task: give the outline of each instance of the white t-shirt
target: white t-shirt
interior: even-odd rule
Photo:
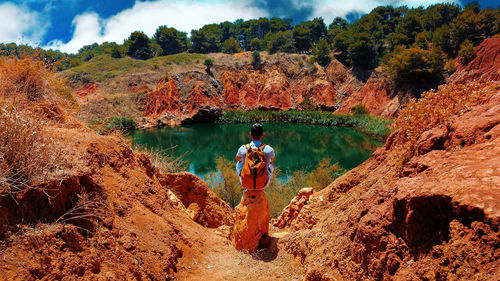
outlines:
[[[269,186],[274,169],[273,163],[275,159],[275,153],[272,147],[268,145],[265,145],[262,151],[264,152],[266,159],[266,163],[268,179],[265,187]],[[243,167],[247,151],[246,145],[242,145],[238,150],[236,157],[242,159],[242,161],[238,161],[236,165],[236,170],[240,180],[240,185],[242,182],[241,175],[241,171]],[[261,146],[262,142],[260,141],[253,141],[249,144],[251,148],[257,148]]]

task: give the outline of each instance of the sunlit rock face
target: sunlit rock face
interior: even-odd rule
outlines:
[[[268,200],[264,192],[265,191],[246,191],[242,197],[241,203],[235,208],[234,220],[235,220],[233,228],[232,239],[236,249],[239,250],[245,250],[253,253],[257,248],[262,237],[266,237],[268,233],[269,229],[270,210]]]

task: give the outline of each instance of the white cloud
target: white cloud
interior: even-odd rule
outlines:
[[[8,2],[0,4],[0,42],[8,43],[13,42],[20,44],[27,44],[35,46],[39,43],[45,34],[49,25],[47,21],[44,21],[40,14],[30,10],[25,7]]]
[[[52,40],[45,48],[58,49],[65,52],[74,53],[84,45],[91,44],[95,42],[100,43],[107,41],[112,41],[120,43],[130,35],[133,31],[141,30],[151,37],[159,25],[166,25],[182,31],[189,32],[193,29],[197,29],[208,23],[216,23],[226,21],[233,21],[240,18],[247,19],[257,18],[263,16],[268,16],[266,12],[255,7],[252,7],[250,2],[245,1],[241,2],[211,3],[194,1],[176,2],[164,0],[153,2],[136,2],[134,6],[106,19],[100,18],[96,13],[87,13],[79,15],[73,20],[73,24],[74,30],[72,39],[65,43],[59,40]]]
[[[345,18],[346,15],[351,12],[368,13],[378,6],[386,5],[399,6],[403,6],[405,5],[411,8],[414,7],[422,6],[426,7],[433,4],[443,3],[443,0],[372,0],[368,0],[332,1],[326,0],[315,6],[313,14],[314,17],[322,17],[327,25],[337,16]],[[451,3],[460,4],[460,0],[447,0],[446,3]]]
[[[256,3],[251,0],[217,0],[213,1],[199,0],[160,0],[144,2],[137,0],[133,7],[122,11],[115,15],[105,18],[100,17],[97,13],[87,12],[76,16],[73,21],[73,26],[72,40],[65,42],[56,39],[49,42],[44,48],[58,49],[65,52],[76,53],[82,46],[94,43],[101,43],[107,41],[121,43],[134,31],[139,30],[144,32],[149,36],[153,35],[158,26],[166,25],[188,33],[193,29],[197,29],[206,24],[226,21],[233,21],[240,18],[245,19],[252,19],[261,17],[272,16],[265,10],[258,7]],[[352,0],[348,1],[342,0],[311,0],[314,5],[311,17],[323,17],[327,26],[336,16],[345,17],[349,12],[368,13],[374,8],[381,5],[388,5],[399,6],[406,5],[410,7],[427,6],[442,2],[442,0]],[[37,35],[40,39],[44,32],[39,34],[33,33],[33,23],[30,28],[22,29],[27,32],[31,30],[32,34]],[[290,1],[290,5],[301,5],[300,1]],[[447,0],[447,2],[460,4],[459,0]],[[0,33],[0,41],[4,41],[2,35]],[[23,0],[27,1],[40,1],[38,0]],[[26,21],[20,20],[18,22],[24,23]],[[80,1],[78,0],[65,0],[69,1]],[[36,18],[37,14],[32,12]],[[2,14],[0,9],[0,19]]]

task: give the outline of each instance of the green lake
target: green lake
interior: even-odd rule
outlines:
[[[314,169],[322,158],[330,158],[332,163],[338,163],[343,169],[352,169],[367,159],[377,147],[383,144],[354,129],[345,127],[329,127],[314,125],[279,123],[263,123],[265,134],[263,142],[273,147],[276,155],[275,166],[281,170],[281,178],[285,179],[296,170],[310,171]],[[242,145],[250,142],[249,132],[251,124],[225,124],[203,123],[171,128],[167,127],[144,130],[136,130],[129,133],[133,143],[151,149],[160,149],[175,157],[181,157],[189,163],[189,171],[203,178],[212,171],[216,171],[216,158],[221,155],[230,160],[234,161],[237,150]]]

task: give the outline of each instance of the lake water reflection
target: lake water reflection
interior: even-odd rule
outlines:
[[[313,125],[276,123],[262,123],[265,131],[264,143],[270,145],[275,149],[276,155],[275,166],[280,168],[283,179],[297,170],[309,171],[315,168],[321,159],[330,158],[333,163],[337,162],[343,169],[352,169],[370,157],[371,153],[383,143],[372,139],[360,132],[351,128],[341,127],[329,127]],[[249,132],[251,124],[219,124],[207,123],[205,124],[195,124],[172,128],[168,127],[133,131],[129,133],[133,143],[150,148],[168,149],[168,153],[176,157],[181,156],[190,163],[190,172],[202,177],[217,169],[215,161],[218,156],[223,156],[230,160],[234,160],[236,152],[240,146],[250,141]]]

